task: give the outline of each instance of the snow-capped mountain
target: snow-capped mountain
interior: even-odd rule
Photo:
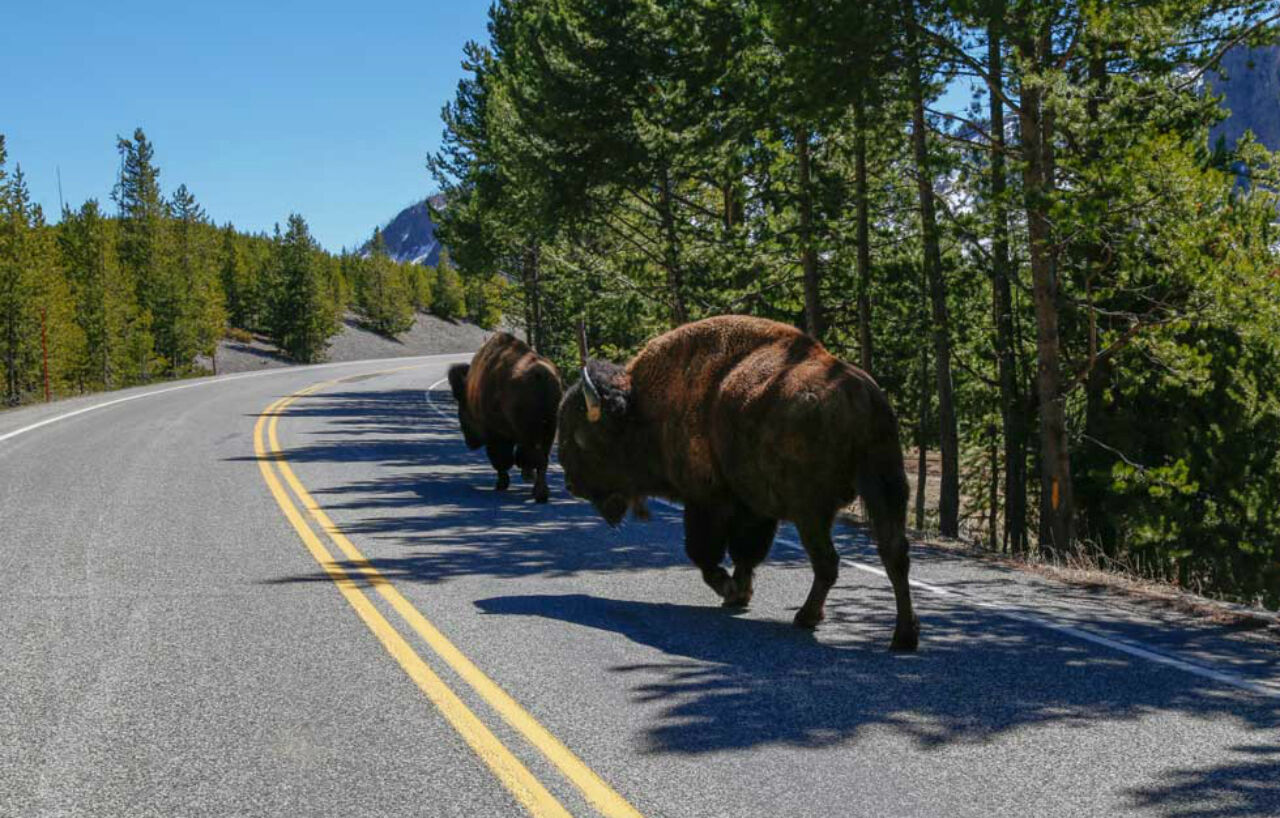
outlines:
[[[438,195],[405,208],[383,227],[383,237],[390,256],[397,261],[434,266],[438,263],[442,247],[435,234],[435,228],[428,209],[428,202],[438,209],[443,206],[443,197]]]

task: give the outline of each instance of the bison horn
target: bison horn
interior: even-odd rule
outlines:
[[[588,352],[585,322],[582,318],[578,320],[578,341],[580,356],[580,365],[585,370],[588,359]]]
[[[599,393],[590,377],[586,367],[584,365],[582,372],[583,393],[587,411],[587,417],[590,422],[595,422],[599,420],[601,416],[601,399]]]
[[[580,319],[578,323],[578,336],[582,373],[582,380],[588,420],[596,423],[601,417],[601,399],[599,393],[589,375],[587,368],[588,361],[585,322]]]

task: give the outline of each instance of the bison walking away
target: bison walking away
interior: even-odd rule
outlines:
[[[582,376],[561,402],[559,456],[569,492],[590,501],[610,525],[618,524],[630,508],[643,517],[646,496],[661,496],[684,502],[685,551],[727,606],[744,606],[751,600],[753,570],[768,554],[780,520],[794,521],[815,573],[811,589],[794,623],[810,629],[823,619],[826,595],[837,579],[839,559],[830,535],[836,512],[861,495],[896,599],[898,616],[891,647],[907,651],[917,647],[919,628],[908,586],[909,558],[905,527],[908,492],[896,419],[885,395],[868,374],[835,358],[816,341],[787,325],[752,317],[724,316],[691,323],[654,339],[625,367],[585,357]],[[732,576],[721,565],[727,550],[735,566]]]
[[[562,392],[559,374],[553,363],[538,355],[526,344],[508,333],[497,333],[484,344],[469,364],[456,364],[447,371],[450,387],[458,405],[459,418],[467,446],[473,450],[484,446],[491,463],[498,473],[496,488],[501,491],[510,485],[509,471],[513,465],[519,466],[526,481],[536,475],[532,495],[538,503],[546,503],[550,496],[545,476],[556,431],[556,415]]]

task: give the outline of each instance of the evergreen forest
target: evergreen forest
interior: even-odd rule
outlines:
[[[1280,606],[1280,301],[1275,156],[1255,141],[1213,142],[1210,130],[1226,116],[1213,87],[1223,56],[1233,49],[1276,42],[1280,8],[1276,2],[996,0],[501,0],[491,10],[488,40],[465,46],[465,77],[444,112],[444,140],[427,164],[448,203],[434,217],[463,277],[499,274],[512,284],[511,311],[534,345],[571,373],[577,369],[576,325],[585,318],[592,354],[622,361],[655,335],[690,320],[729,312],[764,316],[802,327],[841,357],[870,371],[892,399],[917,473],[915,527],[975,540],[1002,554],[1100,565],[1238,600]],[[153,308],[151,349],[167,352]]]

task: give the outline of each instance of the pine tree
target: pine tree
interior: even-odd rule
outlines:
[[[77,212],[65,211],[59,235],[62,265],[70,284],[75,307],[74,318],[84,337],[83,352],[71,366],[78,384],[84,389],[114,388],[130,381],[133,374],[128,371],[128,338],[131,314],[134,310],[131,288],[118,263],[114,222],[103,216],[98,201],[90,199]]]
[[[432,311],[438,316],[448,319],[455,319],[462,316],[465,308],[465,292],[461,277],[451,261],[447,252],[442,252],[436,268],[436,279],[433,291]]]
[[[11,178],[5,178],[0,193],[0,367],[4,374],[3,395],[5,403],[16,406],[26,395],[35,391],[40,368],[41,332],[38,298],[39,252],[36,230],[40,221],[38,207],[32,205],[20,165]]]
[[[364,320],[374,331],[393,338],[413,326],[414,313],[413,294],[404,271],[389,258],[381,229],[375,229],[363,258],[355,258],[348,267],[358,273],[354,283],[357,307]]]
[[[304,364],[320,359],[336,326],[335,310],[326,290],[319,249],[312,238],[305,220],[299,214],[291,214],[288,220],[286,233],[281,234],[278,227],[273,247],[273,293],[269,331],[276,345],[294,360]]]
[[[929,286],[938,408],[942,473],[939,509],[940,531],[945,537],[959,536],[960,492],[959,438],[951,368],[952,338],[936,211],[935,178],[929,160],[925,114],[925,86],[927,82],[917,22],[917,0],[902,0],[901,8],[904,28],[905,70],[912,110],[912,146],[918,192],[925,270]]]
[[[505,280],[499,275],[467,277],[464,284],[467,319],[481,328],[494,330],[502,319],[504,302],[508,292]]]
[[[240,328],[249,328],[255,326],[252,287],[249,262],[242,240],[230,222],[221,229],[221,237],[219,259],[219,273],[224,297],[228,323],[232,326]]]
[[[164,280],[168,295],[165,301],[173,312],[163,313],[169,343],[168,356],[174,371],[185,371],[191,367],[197,355],[213,356],[226,323],[224,298],[215,266],[213,235],[204,212],[184,184],[179,186],[170,203],[171,219],[170,230],[172,250]]]
[[[143,380],[150,379],[154,366],[154,352],[144,349],[148,337],[163,343],[172,338],[173,332],[168,320],[158,318],[158,314],[172,314],[168,300],[170,293],[163,280],[164,268],[163,250],[166,208],[159,186],[159,170],[154,163],[154,149],[141,128],[136,128],[132,139],[117,138],[117,150],[121,158],[121,173],[111,196],[119,208],[119,234],[118,249],[121,266],[131,278],[138,311],[135,318],[136,332],[132,334],[131,349]]]

